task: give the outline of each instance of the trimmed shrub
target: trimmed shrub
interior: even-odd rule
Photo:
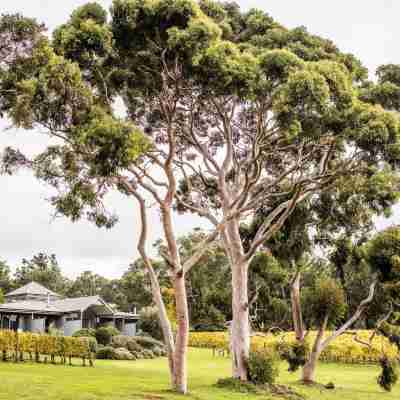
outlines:
[[[129,351],[134,352],[139,352],[143,350],[143,348],[135,339],[131,337],[127,344],[127,347]]]
[[[113,336],[111,340],[111,345],[115,348],[120,348],[122,347],[128,349],[128,342],[131,341],[132,338],[128,336],[124,335],[115,335],[117,336]]]
[[[94,337],[95,339],[96,330],[91,328],[84,328],[79,330],[78,330],[74,332],[72,336],[75,337]]]
[[[259,350],[257,351],[251,351],[248,359],[249,377],[251,382],[258,385],[273,384],[279,373],[277,359],[275,355],[268,351],[264,350],[264,351]]]
[[[144,359],[151,359],[155,358],[155,356],[152,350],[147,349],[143,349],[141,353]]]
[[[57,357],[62,364],[66,363],[68,357],[70,364],[72,361],[72,357],[81,357],[84,365],[87,358],[93,366],[91,354],[92,352],[90,347],[89,338],[58,336],[54,336],[46,334],[40,334],[16,332],[9,330],[0,330],[0,352],[5,362],[10,354],[15,361],[23,361],[24,357],[24,353],[29,353],[30,360],[34,360],[40,363],[40,355],[45,356],[45,360],[50,359],[51,363],[55,364]]]
[[[159,347],[163,348],[164,346],[165,345],[161,342],[157,340],[150,337],[140,336],[136,336],[132,338],[139,344],[139,345],[145,349],[154,349],[155,347]]]
[[[98,328],[95,333],[95,336],[98,343],[107,346],[111,343],[112,337],[120,334],[120,333],[117,329],[111,326],[104,326]]]
[[[135,356],[129,352],[126,348],[120,347],[122,348],[117,348],[113,349],[113,359],[116,360],[134,360],[135,358]]]
[[[110,346],[106,346],[99,348],[96,353],[96,358],[99,359],[105,359],[112,360],[114,355],[114,348]]]

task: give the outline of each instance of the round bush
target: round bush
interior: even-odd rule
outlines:
[[[106,347],[101,347],[97,350],[96,354],[96,358],[99,359],[103,359],[112,360],[114,355],[114,348],[110,346],[104,346]]]
[[[128,343],[131,339],[131,337],[124,335],[115,335],[117,336],[113,336],[111,340],[111,345],[116,348],[120,348],[122,347],[128,349]]]
[[[110,344],[113,337],[114,336],[119,335],[120,332],[115,328],[111,326],[102,326],[104,327],[99,327],[96,331],[95,336],[97,340],[98,343],[106,346]]]
[[[127,344],[127,347],[129,351],[134,352],[139,352],[143,350],[143,347],[138,343],[137,342],[134,338],[130,338],[130,339]]]
[[[126,349],[122,347],[120,348],[113,349],[113,359],[116,360],[134,360],[135,358],[135,356]]]
[[[155,357],[155,356],[152,350],[147,349],[143,349],[145,350],[141,350],[143,351],[141,352],[144,359],[154,359]]]
[[[140,336],[136,336],[132,338],[136,341],[137,345],[138,344],[143,348],[152,350],[153,348],[158,347],[164,348],[164,344],[161,342],[157,340],[150,337]]]
[[[85,328],[78,330],[74,332],[72,336],[75,337],[95,337],[95,333],[96,333],[95,329],[88,328]]]
[[[270,352],[261,350],[259,351],[251,351],[248,361],[249,375],[250,381],[255,384],[273,384],[279,373],[277,359],[275,355]]]

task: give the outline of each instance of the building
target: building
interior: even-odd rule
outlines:
[[[99,296],[93,296],[74,298],[65,298],[35,282],[30,283],[5,295],[5,303],[0,304],[0,328],[5,329],[43,333],[48,332],[51,327],[60,330],[68,337],[81,328],[94,328],[105,325],[115,326],[122,334],[132,336],[136,334],[136,324],[139,316],[135,313],[129,313],[119,312]]]

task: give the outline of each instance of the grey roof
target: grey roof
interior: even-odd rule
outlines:
[[[49,295],[54,296],[61,297],[60,295],[48,289],[36,282],[33,281],[13,291],[6,294],[5,297],[11,296],[15,296],[27,294],[40,295]]]
[[[96,305],[103,305],[104,303],[99,296],[87,296],[89,297],[69,298],[53,301],[52,304],[58,309],[62,312],[85,310],[91,306]]]
[[[41,301],[29,300],[24,301],[19,301],[7,303],[0,304],[0,310],[18,310],[22,312],[31,312],[33,311],[42,312],[56,313],[61,314],[60,310],[56,307],[55,307],[53,303],[48,304],[45,302]]]
[[[1,304],[0,305],[0,310],[11,310],[31,311],[52,312],[60,314],[68,312],[78,311],[85,310],[91,306],[96,305],[104,305],[104,303],[99,296],[92,296],[88,297],[72,298],[52,301],[48,304],[46,301],[28,300],[17,301]]]

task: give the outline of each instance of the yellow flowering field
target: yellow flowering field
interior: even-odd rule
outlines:
[[[392,344],[385,338],[379,335],[375,335],[370,348],[355,341],[353,334],[344,334],[330,344],[321,355],[321,360],[329,362],[358,363],[377,363],[384,352],[390,359],[398,357],[396,346]],[[191,332],[188,344],[192,347],[229,350],[229,337],[227,332]],[[279,334],[262,334],[252,337],[252,346],[254,349],[267,348],[275,348],[280,342],[289,343],[293,343],[295,339],[294,332]],[[372,332],[365,330],[357,330],[357,339],[366,342],[368,342]],[[313,342],[316,332],[310,332],[308,339],[309,343]]]

